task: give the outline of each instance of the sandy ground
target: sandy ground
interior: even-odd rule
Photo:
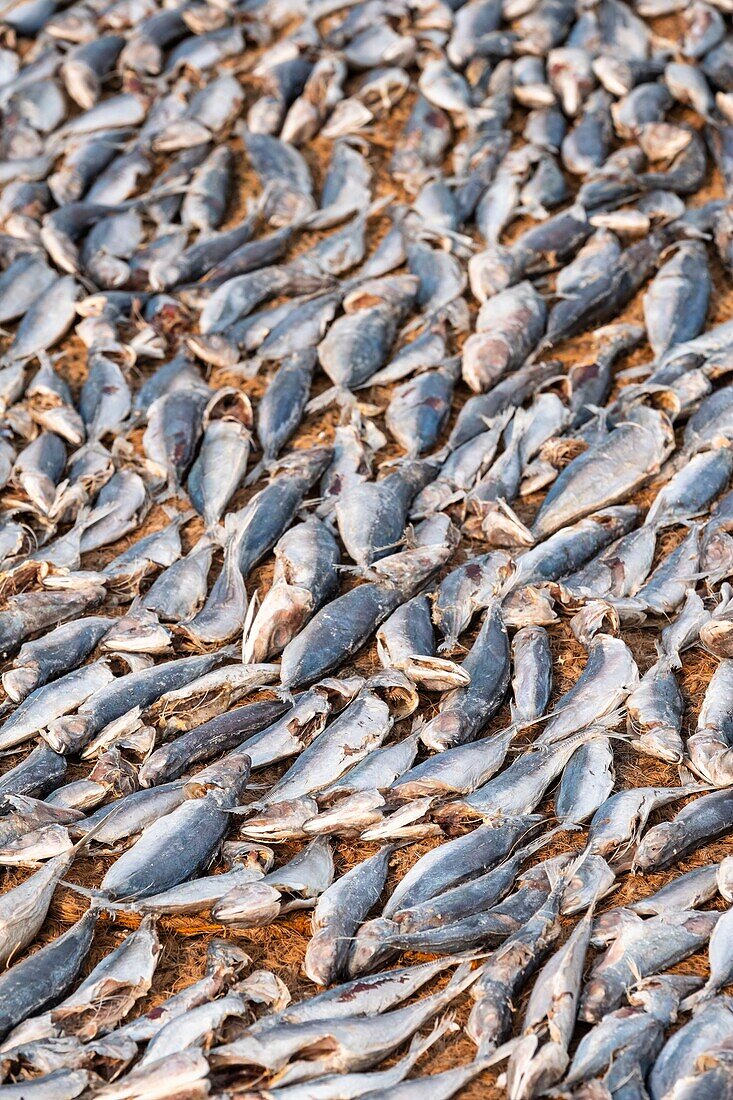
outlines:
[[[300,969],[309,936],[309,914],[302,912],[284,917],[265,929],[227,933],[204,919],[161,919],[159,929],[164,948],[152,991],[140,1007],[147,1010],[203,973],[206,944],[214,933],[235,939],[252,957],[254,967],[268,967],[283,980],[296,1000],[315,991]],[[375,197],[393,195],[398,202],[410,200],[389,176],[388,161],[409,112],[411,97],[407,96],[369,132],[369,160],[375,174]],[[616,743],[617,787],[677,784],[676,769]],[[571,633],[566,619],[551,628],[555,664],[554,699],[578,678],[586,655]],[[681,682],[686,700],[686,729],[693,729],[703,692],[715,665],[700,649],[684,654]],[[471,1060],[475,1049],[460,1030],[438,1042],[420,1064],[420,1073],[432,1072]],[[57,935],[83,912],[86,902],[73,891],[64,887],[59,889],[36,947]],[[620,877],[617,891],[603,902],[601,910],[651,894],[673,876],[669,873]],[[134,924],[134,919],[121,916],[101,921],[88,962],[88,970],[113,948]],[[235,225],[258,190],[237,139],[231,140],[238,157],[238,187],[230,208],[229,223]],[[58,368],[77,393],[85,375],[85,350],[79,339],[71,336],[62,347]],[[304,419],[293,445],[299,447],[330,440],[338,420],[337,410]],[[733,317],[733,300],[727,275],[714,263],[716,289],[709,319],[710,325]],[[114,856],[95,854],[78,859],[70,878],[88,887],[97,885]],[[654,661],[654,640],[660,624],[652,623],[648,627],[625,634],[643,673]],[[213,385],[240,385],[256,403],[267,383],[268,374],[245,380],[240,373],[214,370],[209,377]],[[400,879],[408,867],[439,840],[432,839],[403,848],[394,855],[388,890]],[[373,844],[345,841],[335,844],[336,867],[340,874],[376,850]],[[730,840],[705,847],[674,870],[675,874],[721,858],[733,849]],[[565,364],[579,363],[592,356],[593,340],[584,335],[561,347],[556,356]],[[319,137],[304,151],[318,184],[330,154],[330,143]],[[504,1095],[487,1073],[464,1090],[462,1096],[489,1098]],[[87,555],[83,565],[93,568],[113,558],[134,539],[129,537],[99,553]],[[266,591],[273,571],[271,557],[249,578],[248,591]],[[153,506],[135,539],[168,522],[161,506]],[[192,323],[183,313],[167,334],[171,354]],[[568,847],[581,848],[583,835],[568,834],[538,855],[538,859]],[[359,654],[352,667],[364,673],[378,667],[374,646]],[[373,247],[387,229],[389,220],[382,214],[370,222],[369,247]],[[363,390],[363,399],[384,409],[390,396],[388,388]],[[722,194],[721,181],[713,174],[693,205]],[[645,346],[616,363],[617,373],[649,358]],[[481,541],[465,538],[455,561],[486,549]],[[679,968],[687,972],[704,973],[707,967],[705,956],[694,956]],[[642,321],[641,298],[639,294],[619,319]],[[521,501],[521,517],[529,520],[539,505],[540,495]],[[675,20],[657,20],[655,29],[660,36],[672,37],[677,29]],[[185,548],[194,544],[202,529],[197,519],[185,528]],[[402,453],[392,440],[376,457],[377,464]],[[659,540],[659,555],[682,537],[683,531],[675,531]],[[428,716],[435,711],[437,696],[422,695],[421,714]],[[17,883],[25,872],[3,871],[3,888]],[[315,238],[304,233],[293,248],[293,255],[307,249]],[[231,507],[241,507],[260,485],[239,492]],[[456,388],[454,413],[470,395],[464,385]],[[491,729],[500,729],[508,722],[508,705],[496,716]],[[470,1001],[464,997],[457,1007],[457,1022],[464,1022]],[[637,497],[647,504],[655,492],[652,484]],[[147,367],[134,367],[132,382],[151,372]],[[506,237],[513,239],[527,223],[515,222]],[[256,90],[244,71],[241,76],[253,99]],[[282,860],[288,858],[298,846],[283,845]],[[652,822],[677,811],[679,804],[653,817]],[[327,380],[322,374],[316,380],[316,391],[326,388]],[[273,769],[255,780],[274,779],[279,770]],[[87,773],[82,766],[72,768],[69,778]],[[7,757],[2,770],[13,766],[20,757]],[[407,732],[408,722],[396,726],[395,736]],[[405,961],[417,961],[417,956],[404,956]],[[552,800],[544,808],[552,815]],[[691,122],[696,117],[679,113]],[[380,415],[375,422],[384,428]]]

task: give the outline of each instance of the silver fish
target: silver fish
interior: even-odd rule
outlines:
[[[337,544],[327,527],[317,517],[312,517],[283,534],[275,549],[276,564],[271,586],[261,603],[243,641],[243,658],[244,662],[264,660],[282,650],[308,620],[338,589],[337,567],[340,562],[340,553]]]
[[[615,780],[612,743],[608,737],[599,737],[579,746],[565,767],[555,801],[556,816],[562,821],[580,823],[591,817],[606,800],[612,791]]]
[[[55,720],[83,705],[90,696],[103,689],[113,681],[113,675],[106,661],[99,661],[68,673],[52,683],[38,688],[31,692],[0,728],[0,744],[5,749],[24,742]]]
[[[536,1095],[538,1089],[544,1089],[561,1079],[569,1062],[568,1048],[573,1034],[584,965],[592,928],[593,913],[592,907],[577,925],[566,943],[545,965],[538,975],[525,1011],[522,1034],[517,1047],[511,1054],[507,1069],[507,1084],[509,1096],[514,1100]]]
[[[318,738],[302,752],[285,774],[265,795],[262,804],[266,805],[310,794],[330,785],[351,766],[384,741],[396,719],[390,708],[389,682],[405,689],[407,704],[401,711],[403,715],[410,712],[417,704],[417,697],[411,684],[402,674],[395,670],[390,673],[386,692],[379,682],[379,674],[367,682],[358,696]]]
[[[682,736],[683,701],[670,660],[663,657],[652,666],[642,678],[640,683],[627,699],[627,727],[634,736],[633,745],[641,751],[672,763],[681,763],[684,752]]]
[[[634,789],[622,790],[610,795],[598,809],[590,822],[587,847],[594,853],[621,860],[630,849],[634,848],[651,814],[656,808],[667,805],[694,792],[694,787],[642,787]]]
[[[552,662],[550,650],[549,636],[543,626],[527,626],[518,630],[513,639],[511,648],[513,668],[512,686],[513,700],[511,706],[512,722],[519,727],[531,724],[545,713],[552,690]]]
[[[627,923],[603,956],[595,962],[582,994],[579,1013],[580,1019],[590,1023],[596,1023],[621,1003],[625,990],[634,978],[638,980],[657,973],[700,949],[708,940],[719,917],[717,912],[679,911],[654,917],[645,921],[640,919]]]
[[[614,723],[616,710],[639,683],[638,669],[629,649],[623,641],[606,635],[597,635],[590,644],[587,663],[576,684],[558,700],[543,731],[535,742],[540,745],[552,744],[593,723]]]
[[[603,1075],[604,1082],[608,1088],[616,1081],[620,1086],[629,1070],[638,1067],[639,1076],[643,1076],[662,1047],[665,1027],[676,1021],[681,998],[695,983],[695,977],[675,975],[664,975],[645,979],[628,995],[630,1003],[605,1016],[581,1041],[574,1056],[564,1083],[569,1088]]]
[[[186,800],[176,809],[146,827],[138,841],[113,864],[102,880],[100,888],[102,897],[144,897],[159,893],[192,877],[210,861],[227,831],[230,823],[229,809],[237,802],[249,772],[248,759],[243,757],[238,768],[231,766],[230,775],[232,784],[228,790],[214,789],[199,799]],[[150,874],[154,866],[157,873]]]
[[[645,522],[660,527],[669,526],[695,519],[705,514],[712,503],[727,485],[733,472],[733,458],[727,446],[696,455],[661,488],[649,509]]]
[[[312,920],[313,934],[305,954],[304,969],[310,979],[320,985],[331,985],[345,973],[350,938],[377,901],[385,885],[392,848],[386,846],[374,856],[355,866],[322,894],[317,903]]]
[[[733,1022],[733,1007],[728,997],[718,997],[708,1003],[683,1026],[668,1039],[652,1069],[649,1078],[650,1095],[655,1100],[670,1096],[678,1084],[682,1087],[696,1078],[700,1079],[704,1090],[698,1095],[703,1095],[708,1083],[716,1091],[715,1072],[715,1053],[718,1048],[724,1048],[730,1039]],[[705,1070],[708,1065],[712,1066],[712,1081],[705,1081]],[[705,1061],[698,1069],[698,1060],[705,1055]]]
[[[733,680],[733,663],[724,659],[719,664],[708,685],[698,717],[697,730],[688,740],[687,750],[693,767],[706,780],[717,786],[727,786],[729,782],[730,754],[730,728],[727,707],[727,701]]]
[[[162,948],[151,918],[145,918],[139,928],[124,938],[120,944],[100,961],[76,989],[48,1012],[28,1019],[18,1026],[6,1039],[6,1045],[16,1045],[61,1034],[74,1034],[85,1040],[94,1039],[102,1030],[112,1030],[116,1025],[150,989]],[[108,996],[111,989],[116,993],[113,999]]]
[[[464,379],[474,392],[485,392],[500,379],[501,375],[521,365],[533,350],[543,335],[547,313],[545,303],[529,282],[523,282],[491,298],[482,305],[477,322],[477,331],[467,340],[463,350],[462,369]]]
[[[203,517],[207,528],[212,528],[220,521],[228,503],[244,479],[251,446],[252,409],[248,397],[236,390],[223,389],[215,395],[206,407],[203,417],[203,435],[198,454],[188,474],[187,488],[191,503]]]
[[[673,442],[670,423],[664,415],[647,409],[638,408],[630,412],[628,422],[612,431],[605,440],[581,454],[560,475],[548,493],[537,515],[532,530],[535,538],[543,538],[598,508],[623,500],[661,468],[662,463],[672,450]],[[603,476],[598,478],[594,472],[596,465],[603,470]]]
[[[562,877],[534,914],[495,951],[485,965],[472,993],[475,1001],[467,1025],[467,1033],[479,1048],[479,1054],[489,1054],[502,1043],[511,1028],[515,999],[527,981],[538,968],[560,934],[559,910],[564,884]]]
[[[414,1037],[406,1054],[391,1067],[384,1069],[352,1074],[335,1074],[322,1076],[316,1080],[269,1090],[272,1100],[335,1100],[345,1092],[350,1096],[367,1094],[379,1089],[392,1088],[404,1079],[421,1056],[441,1037],[449,1030],[450,1023],[444,1019],[437,1024],[425,1038],[418,1035]]]
[[[452,570],[442,581],[437,591],[433,605],[433,619],[445,638],[439,648],[440,652],[449,651],[457,645],[460,634],[468,628],[475,614],[491,604],[492,600],[513,576],[514,568],[510,556],[503,551],[497,551],[473,558]]]
[[[420,735],[423,744],[438,752],[473,739],[481,732],[501,704],[508,689],[510,672],[509,645],[506,628],[502,617],[500,600],[494,599],[487,609],[480,632],[462,666],[471,678],[471,682],[464,687],[459,687],[442,698],[438,714],[421,728]]]
[[[397,609],[382,625],[376,635],[377,652],[383,667],[401,669],[414,681],[428,690],[443,691],[469,683],[469,673],[451,660],[437,656],[429,601],[425,595],[418,595]]]
[[[0,981],[4,993],[2,1014],[0,1018],[0,1031],[4,1037],[15,1027],[30,1016],[56,1001],[71,987],[87,955],[93,939],[99,911],[91,907],[80,920],[61,935],[6,971]]]
[[[37,640],[24,643],[13,663],[13,667],[2,675],[3,687],[13,701],[19,703],[33,691],[58,676],[61,672],[81,663],[91,652],[112,625],[115,620],[101,616],[87,616],[50,630]]]
[[[328,839],[316,838],[290,861],[256,881],[235,886],[216,901],[212,909],[212,917],[226,926],[241,927],[256,927],[268,924],[280,913],[296,908],[310,907],[315,899],[331,886],[334,876],[334,865]]]
[[[711,291],[711,284],[705,248],[699,241],[686,242],[660,270],[651,283],[644,296],[644,310],[646,327],[655,356],[662,357],[674,344],[683,343],[698,336],[704,327]]]
[[[733,801],[727,788],[698,798],[679,811],[671,821],[661,823],[648,831],[643,838],[634,856],[635,865],[644,869],[668,866],[678,855],[693,851],[705,842],[727,834],[731,828],[731,815],[733,811]]]
[[[307,1080],[324,1073],[368,1068],[409,1037],[421,1026],[454,1000],[461,992],[475,981],[477,975],[464,963],[457,971],[445,989],[406,1008],[396,1009],[375,1021],[367,1017],[356,1017],[349,1020],[313,1021],[300,1024],[285,1024],[267,1031],[262,1038],[251,1034],[215,1050],[211,1056],[215,1066],[251,1064],[265,1066],[271,1070],[289,1068],[279,1079],[285,1083]],[[314,1062],[296,1061],[298,1053],[320,1036],[330,1037],[333,1051]]]

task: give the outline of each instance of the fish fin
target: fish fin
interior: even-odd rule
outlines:
[[[548,844],[559,834],[566,832],[571,832],[580,831],[582,826],[570,823],[562,823],[559,824],[545,833],[516,850],[514,854],[524,859],[534,854],[539,851]]]
[[[86,832],[76,843],[71,850],[75,857],[79,853],[84,851],[90,842],[102,829],[106,825],[115,818],[122,809],[119,805],[103,818],[91,829]]]
[[[447,993],[454,990],[454,996],[468,988],[477,980],[481,972],[481,968],[473,969],[472,966],[473,959],[469,958],[461,962],[454,972],[443,992]]]
[[[389,194],[378,197],[372,201],[365,211],[364,216],[368,219],[379,215],[392,204],[396,197],[394,193]]]
[[[272,685],[268,687],[268,691],[270,691],[285,703],[294,704],[295,697],[287,685],[281,685]]]
[[[337,572],[370,582],[379,582],[384,579],[377,571],[365,566],[342,564],[337,564],[334,567]]]
[[[258,462],[247,475],[243,483],[246,488],[252,485],[268,472],[268,466],[267,462],[264,458]]]
[[[242,662],[246,664],[247,660],[245,656],[245,652],[248,638],[258,611],[260,606],[259,596],[256,589],[249,602],[245,615],[242,634]]]
[[[78,894],[97,902],[105,897],[100,891],[94,888],[88,888],[76,883],[74,883],[66,879],[61,879],[59,884]]]
[[[480,1044],[476,1056],[475,1061],[481,1061],[485,1068],[495,1065],[507,1060],[512,1056],[519,1046],[521,1042],[521,1037],[517,1037],[509,1040],[498,1047],[491,1047],[491,1044]]]
[[[325,411],[335,404],[345,409],[351,409],[356,403],[356,399],[353,393],[345,387],[334,385],[310,400],[306,406],[305,411],[306,415]]]
[[[459,1030],[454,1013],[450,1012],[438,1020],[426,1037],[419,1034],[414,1036],[405,1058],[412,1066],[427,1052],[431,1046],[446,1034]]]
[[[493,505],[488,507],[481,521],[481,528],[490,545],[508,545],[524,547],[531,547],[535,545],[535,539],[531,531],[520,519],[505,499],[499,498]],[[505,592],[511,591],[515,578],[508,578],[503,587]],[[503,531],[503,537],[497,540],[497,535]]]
[[[634,959],[630,957],[627,959],[629,969],[634,977],[636,984],[639,984],[643,981],[644,977]]]

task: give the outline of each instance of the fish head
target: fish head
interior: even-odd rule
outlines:
[[[471,256],[468,266],[470,283],[472,292],[482,302],[512,285],[518,275],[518,264],[509,249],[497,246]]]
[[[733,902],[733,856],[727,856],[720,863],[717,874],[717,882],[719,891],[722,897],[729,903]]]
[[[348,961],[348,972],[351,977],[356,977],[374,971],[390,956],[391,952],[385,941],[394,926],[392,920],[381,917],[366,922],[359,929],[354,939]]]
[[[486,990],[479,981],[474,988],[474,996],[480,994],[471,1010],[466,1027],[467,1034],[479,1048],[479,1056],[484,1057],[490,1055],[496,1048],[498,1043],[511,1029],[513,1009],[502,985],[495,990],[490,987]]]
[[[392,714],[397,718],[406,718],[418,708],[419,700],[413,681],[401,671],[395,668],[385,668],[373,674],[366,682],[365,687],[387,703]]]
[[[725,530],[717,530],[711,535],[705,538],[703,552],[702,568],[711,580],[730,575],[733,570],[733,537]]]
[[[114,794],[119,798],[138,789],[137,770],[134,765],[125,759],[117,748],[111,748],[100,756],[89,775],[89,779],[106,787],[109,792]]]
[[[491,503],[482,508],[481,528],[488,544],[493,547],[531,547],[534,543],[534,539],[530,531],[505,502]],[[517,570],[513,568],[512,573]]]
[[[458,687],[466,687],[470,682],[470,675],[462,667],[452,660],[438,657],[413,655],[407,658],[404,670],[413,681],[426,690],[441,692],[450,691]]]
[[[223,896],[212,908],[212,918],[224,924],[239,927],[257,927],[269,924],[279,915],[282,901],[280,891],[262,882],[252,882],[233,889]]]
[[[591,977],[586,985],[581,998],[579,1018],[587,1023],[594,1024],[600,1022],[612,1006],[610,1003],[612,998],[608,988],[602,978]]]
[[[707,650],[715,656],[721,658],[728,658],[733,656],[733,622],[725,619],[712,619],[703,626],[700,631],[700,639]]]
[[[655,1017],[665,1025],[672,1022],[676,1019],[678,1006],[683,999],[701,986],[702,980],[698,975],[676,974],[661,974],[646,978],[632,991],[628,994],[629,1003],[643,1008],[645,1012]]]
[[[140,610],[126,616],[118,621],[101,642],[101,649],[109,652],[120,651],[128,653],[160,653],[168,650],[171,642],[171,632],[159,622],[155,613]]]
[[[314,599],[312,593],[304,587],[283,583],[272,586],[259,609],[243,642],[243,659],[244,663],[264,661],[283,650],[288,643],[298,634],[314,610]]]
[[[48,746],[56,752],[64,754],[72,754],[84,747],[94,731],[93,721],[89,717],[79,714],[55,719],[42,734],[44,740]]]
[[[233,942],[214,937],[209,942],[206,953],[206,973],[230,981],[241,975],[251,964],[251,957]]]
[[[126,45],[120,58],[121,63],[124,59],[125,67],[138,74],[156,75],[161,72],[163,57],[161,48],[148,36],[142,34],[133,36]]]
[[[249,839],[273,842],[301,838],[305,835],[303,829],[304,824],[318,814],[318,806],[315,799],[306,796],[299,798],[278,802],[264,808],[263,813],[246,818],[240,830],[240,835]]]
[[[684,825],[674,821],[669,821],[661,824],[648,831],[642,840],[636,852],[634,859],[634,869],[641,871],[656,869],[669,862],[684,847]]]
[[[341,836],[358,834],[368,827],[379,823],[383,820],[384,797],[376,790],[358,791],[338,801],[332,809],[323,810],[315,817],[304,823],[303,830],[307,835],[312,836],[335,834]]]
[[[185,783],[184,790],[187,798],[199,798],[211,791],[214,802],[221,806],[231,805],[232,796],[237,801],[245,791],[251,768],[251,758],[245,753],[235,751],[222,759],[216,761],[193,776]]]
[[[562,1043],[549,1041],[539,1046],[537,1035],[531,1033],[523,1036],[510,1058],[507,1074],[507,1084],[510,1100],[526,1100],[544,1091],[562,1078],[569,1061],[569,1056]]]
[[[22,701],[36,686],[39,676],[39,670],[37,666],[29,665],[8,670],[2,677],[2,685],[9,698],[15,703]]]
[[[363,686],[364,680],[360,675],[341,678],[333,677],[327,677],[317,683],[312,690],[320,695],[327,701],[332,712],[337,713],[353,700]]]
[[[440,752],[460,742],[462,725],[459,714],[447,710],[438,714],[424,725],[420,732],[420,738],[425,746],[435,752]]]
[[[303,969],[307,977],[317,985],[325,986],[331,983],[334,974],[338,973],[340,958],[343,954],[345,949],[342,940],[332,935],[329,929],[323,928],[314,934],[308,945],[303,965]]]
[[[236,365],[240,359],[239,345],[222,333],[210,333],[206,335],[198,334],[192,335],[187,342],[194,354],[207,364],[222,368],[230,368]],[[172,278],[175,282],[175,265],[171,264],[165,267],[159,278]]]
[[[642,736],[637,743],[647,752],[671,764],[680,765],[684,757],[683,748],[679,733],[674,727],[656,726]]]
[[[554,601],[548,590],[534,585],[525,585],[508,593],[502,604],[502,612],[506,627],[516,627],[550,625],[557,621],[557,616],[554,610]]]

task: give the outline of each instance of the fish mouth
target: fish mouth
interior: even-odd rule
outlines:
[[[417,684],[429,691],[445,692],[458,687],[467,686],[470,682],[470,674],[455,662],[447,658],[412,655],[407,657],[402,666],[407,676]]]

